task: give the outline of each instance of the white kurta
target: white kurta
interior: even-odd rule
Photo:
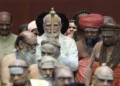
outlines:
[[[61,34],[59,36],[59,40],[61,47],[61,51],[60,49],[61,54],[58,58],[58,61],[62,64],[67,66],[73,71],[77,70],[78,66],[78,52],[75,41],[71,38],[65,36]],[[37,53],[36,53],[38,57],[39,55],[41,58],[41,42],[42,40],[46,40],[47,38],[47,37],[44,33],[40,38],[39,36],[38,42],[39,46],[37,48]]]

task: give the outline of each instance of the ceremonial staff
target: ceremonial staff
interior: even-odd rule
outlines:
[[[50,12],[51,16],[51,37],[54,37],[54,31],[53,33],[54,29],[54,15],[57,13],[53,10],[55,9],[52,7]]]

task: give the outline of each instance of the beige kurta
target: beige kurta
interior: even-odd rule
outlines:
[[[0,62],[1,60],[4,56],[14,52],[15,50],[14,43],[17,37],[16,35],[11,33],[12,34],[7,35],[9,36],[3,37],[5,36],[0,36]]]

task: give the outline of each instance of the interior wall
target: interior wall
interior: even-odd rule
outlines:
[[[49,10],[52,8],[50,7],[54,7],[56,11],[59,11],[64,13],[69,17],[67,18],[72,19],[73,15],[77,12],[81,10],[87,10],[92,13],[99,13],[103,15],[108,15],[114,17],[117,23],[119,24],[120,22],[119,16],[120,12],[119,13],[120,0],[0,0],[0,11],[6,11],[10,12],[13,16],[14,20],[13,21],[13,30],[12,28],[13,33],[18,34],[18,29],[21,24],[31,22],[29,21],[35,20],[38,14],[44,11]]]

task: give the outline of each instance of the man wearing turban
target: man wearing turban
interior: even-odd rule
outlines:
[[[84,34],[84,38],[76,42],[78,43],[76,43],[77,45],[79,57],[79,67],[75,77],[75,81],[81,83],[85,83],[85,76],[86,70],[88,66],[88,64],[90,61],[90,56],[91,56],[94,45],[99,41],[100,41],[99,33],[99,29],[104,20],[102,15],[98,14],[89,14],[85,16],[80,16],[79,23],[81,27],[82,30],[83,28]]]

